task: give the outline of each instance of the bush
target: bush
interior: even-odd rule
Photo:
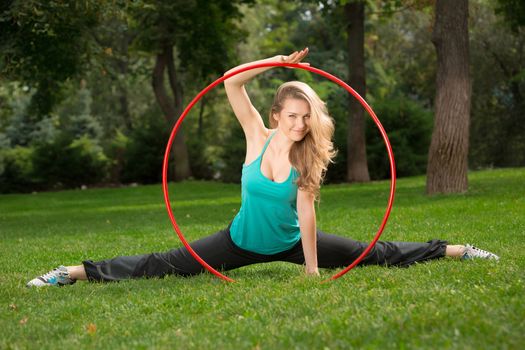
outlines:
[[[53,142],[41,143],[35,146],[35,150],[33,156],[33,162],[34,176],[38,184],[43,187],[51,189],[71,188],[86,184],[95,184],[106,180],[107,168],[109,161],[98,144],[94,141],[86,136],[75,139],[68,133],[61,133]]]
[[[29,147],[24,147],[18,146],[11,149],[6,149],[0,150],[0,193],[20,193],[33,191],[34,183],[32,178],[33,172],[32,161],[33,149]]]
[[[108,175],[108,179],[110,183],[120,183],[125,160],[125,153],[129,143],[129,138],[121,130],[117,130],[112,138],[106,142],[104,146],[105,152],[109,159]]]
[[[210,180],[214,178],[215,171],[211,163],[206,154],[206,148],[209,144],[201,138],[195,137],[187,137],[186,140],[190,161],[190,165],[192,176],[197,179]]]
[[[398,176],[409,176],[425,174],[432,129],[432,113],[415,102],[403,97],[381,100],[373,106],[374,110],[386,131],[393,149],[396,163],[396,171]],[[372,119],[368,116],[366,130],[367,156],[370,175],[372,179],[382,179],[389,178],[390,174],[389,162],[385,145],[378,129]]]
[[[146,184],[153,183],[158,183],[162,181],[162,167],[166,144],[169,137],[169,129],[166,122],[158,115],[152,115],[144,121],[142,125],[139,125],[130,133],[126,151],[124,153],[124,162],[121,177],[122,182],[137,182]]]
[[[240,125],[237,124],[232,127],[230,136],[226,140],[221,157],[224,163],[220,168],[220,178],[225,182],[241,183],[242,165],[244,163],[246,154],[246,143],[244,134]]]

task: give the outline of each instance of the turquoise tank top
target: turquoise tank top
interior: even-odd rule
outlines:
[[[254,161],[247,165],[243,165],[241,181],[241,207],[230,227],[230,234],[233,241],[236,245],[243,249],[261,254],[272,255],[290,249],[300,240],[300,231],[296,207],[297,187],[295,181],[298,177],[298,173],[292,166],[288,180],[279,183],[272,181],[263,175],[260,168],[263,155],[270,141],[275,134],[275,131],[267,140],[260,155]]]

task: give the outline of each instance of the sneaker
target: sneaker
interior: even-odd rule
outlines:
[[[57,268],[28,282],[26,287],[32,287],[55,286],[61,286],[73,284],[77,281],[70,278],[66,267],[61,265]]]
[[[498,261],[500,257],[492,253],[478,248],[469,244],[465,244],[465,250],[461,257],[462,260],[471,259],[475,258],[490,259]]]

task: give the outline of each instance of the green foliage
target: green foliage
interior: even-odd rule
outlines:
[[[393,97],[376,102],[373,109],[387,133],[392,146],[396,163],[396,172],[399,177],[425,174],[426,168],[428,151],[432,130],[432,113],[424,109],[417,103],[403,96]],[[389,161],[387,155],[386,147],[378,129],[372,119],[368,117],[366,130],[367,144],[367,157],[371,175],[375,179],[384,179],[390,177]]]
[[[497,0],[496,13],[504,16],[506,23],[513,31],[518,32],[520,27],[525,26],[525,3],[521,0]]]
[[[108,141],[105,146],[106,154],[108,158],[109,162],[109,182],[114,183],[120,183],[125,160],[125,153],[127,148],[129,144],[129,137],[119,130],[117,130],[115,136]]]
[[[223,182],[229,182],[240,183],[241,177],[242,164],[244,164],[246,153],[246,143],[244,133],[241,127],[237,124],[233,125],[229,136],[226,140],[223,148],[222,159],[223,163],[219,166],[220,176]]]
[[[186,142],[190,159],[190,165],[192,174],[194,178],[201,179],[210,180],[214,178],[215,172],[214,165],[209,161],[209,157],[206,156],[206,149],[209,144],[209,140],[204,140],[198,137],[194,137],[190,138],[188,137]]]
[[[471,57],[473,85],[471,115],[469,162],[471,168],[520,166],[525,164],[525,123],[523,123],[523,112],[525,108],[525,62],[522,58],[525,54],[525,36],[512,32],[507,25],[498,24],[502,19],[497,17],[491,7],[479,2],[472,6],[472,16],[477,19],[471,26],[470,32],[471,44]],[[523,32],[524,28],[517,30]]]
[[[98,23],[98,1],[68,1],[64,2],[31,0],[29,1],[9,1],[0,8],[0,73],[12,79],[24,82],[35,89],[35,93],[32,97],[31,111],[39,115],[45,115],[51,112],[54,105],[62,99],[61,83],[73,77],[81,71],[85,56],[89,50],[89,42],[86,38],[88,29]]]
[[[164,119],[159,118],[156,109],[143,116],[144,120],[129,134],[126,148],[123,157],[123,164],[121,180],[126,183],[134,182],[145,183],[159,183],[162,179],[162,166],[166,144],[169,137],[169,129]]]
[[[0,150],[0,193],[20,193],[29,192],[34,189],[33,164],[32,165],[33,148],[17,146],[9,149],[5,148]]]
[[[160,182],[160,169],[169,127],[152,121],[161,118],[151,89],[151,72],[155,56],[164,44],[173,45],[177,73],[184,90],[184,102],[227,69],[238,63],[290,52],[306,46],[310,48],[308,62],[345,80],[349,69],[343,7],[348,1],[215,1],[193,0],[161,1],[97,1],[65,2],[28,0],[0,2],[0,144],[4,160],[9,159],[9,169],[28,168],[36,146],[52,148],[59,158],[68,158],[71,143],[84,137],[108,157],[102,182]],[[427,112],[433,109],[435,90],[435,51],[430,40],[432,25],[432,1],[386,1],[366,0],[365,46],[367,90],[366,99],[378,114],[393,142],[399,176],[423,173],[421,163],[426,156]],[[471,168],[518,166],[525,164],[525,124],[522,117],[525,107],[524,38],[521,25],[521,1],[471,0],[469,6],[471,17],[469,24],[473,84],[469,164]],[[184,125],[190,156],[190,166],[195,178],[208,179],[212,177],[238,182],[245,153],[244,136],[220,86],[206,96],[207,102],[200,115],[190,115]],[[352,97],[336,85],[304,71],[278,68],[269,71],[248,84],[247,89],[253,103],[267,122],[267,111],[276,88],[283,81],[298,79],[310,83],[328,104],[329,110],[336,123],[335,144],[339,152],[327,175],[327,183],[345,181],[348,103]],[[371,175],[376,179],[388,176],[388,166],[383,142],[369,119],[367,142]],[[40,174],[9,170],[12,184],[19,181],[34,189],[57,185],[57,175],[48,181]],[[66,133],[69,140],[61,143],[62,149],[55,145]],[[425,130],[410,130],[409,123],[417,124]],[[17,146],[25,147],[26,152],[9,150]],[[401,111],[409,116],[402,124]]]
[[[137,27],[137,36],[133,45],[140,50],[157,53],[165,46],[176,47],[180,61],[180,66],[185,74],[200,78],[208,77],[211,73],[224,72],[228,63],[234,61],[234,44],[242,40],[245,32],[239,28],[236,20],[241,16],[238,7],[240,3],[253,3],[253,0],[238,0],[234,1],[224,0],[209,1],[201,0],[158,1],[147,0],[130,3],[129,11],[133,31]]]
[[[334,134],[334,146],[338,151],[334,159],[334,163],[329,165],[325,179],[325,183],[337,183],[346,181],[347,171],[347,147],[347,132],[349,95],[347,91],[342,88],[338,88],[330,94],[326,100],[327,105],[330,116],[334,119],[336,128]]]
[[[34,177],[39,186],[46,188],[58,189],[78,187],[82,185],[96,184],[106,180],[106,172],[108,164],[108,160],[101,148],[95,141],[86,136],[75,139],[68,133],[62,132],[51,142],[42,143],[35,145],[33,156]]]
[[[26,147],[17,146],[13,148],[4,149],[0,150],[0,193],[29,192],[36,190],[73,188],[83,185],[97,184],[106,181],[109,162],[102,149],[95,141],[85,136],[75,139],[69,134],[62,132],[53,139]]]
[[[60,120],[61,130],[65,131],[70,134],[75,138],[79,138],[83,136],[87,136],[94,140],[101,140],[103,133],[102,127],[97,117],[91,113],[92,100],[91,91],[84,87],[82,87],[78,90],[73,92],[75,94],[58,106],[57,111]]]

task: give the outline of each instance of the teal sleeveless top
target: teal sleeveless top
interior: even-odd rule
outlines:
[[[270,141],[275,134],[275,131],[267,140],[260,155],[254,161],[247,165],[243,165],[241,181],[241,207],[230,227],[230,234],[233,241],[236,245],[243,249],[261,254],[272,255],[290,249],[300,240],[300,231],[296,207],[297,189],[295,182],[299,174],[292,166],[288,180],[279,183],[272,181],[263,175],[260,168],[263,155]]]

